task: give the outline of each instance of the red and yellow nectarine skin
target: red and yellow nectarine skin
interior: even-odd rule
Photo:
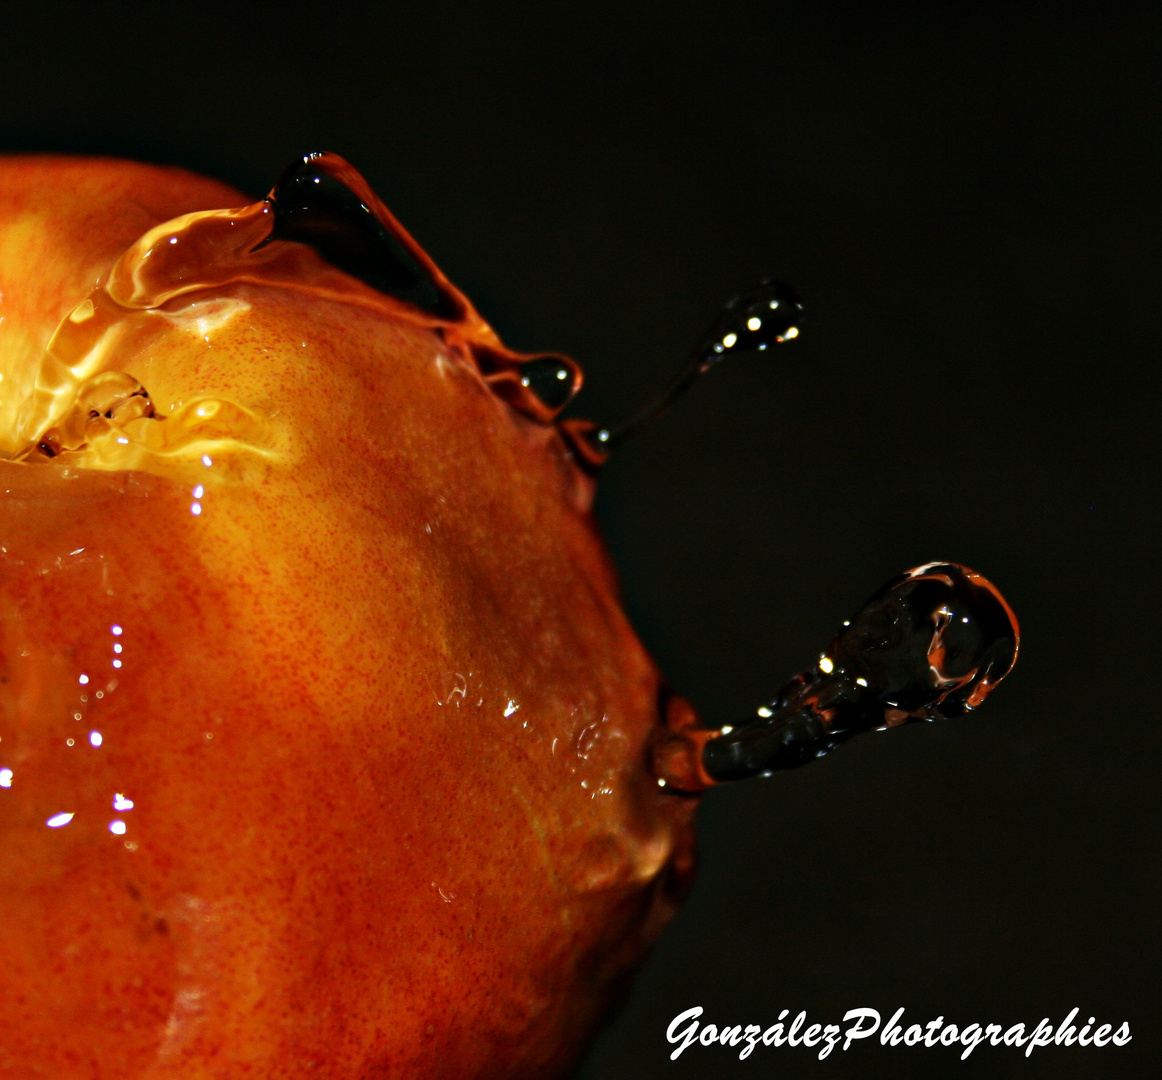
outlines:
[[[662,791],[648,768],[649,742],[659,723],[660,677],[619,609],[613,572],[587,512],[589,482],[551,418],[521,407],[511,355],[458,293],[456,318],[437,318],[342,273],[304,244],[259,238],[269,205],[179,171],[108,161],[24,158],[0,163],[0,770],[0,1078],[483,1077],[555,1075],[572,1063],[616,984],[633,968],[668,916],[691,867],[691,800]]]

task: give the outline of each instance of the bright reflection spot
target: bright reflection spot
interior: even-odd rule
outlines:
[[[869,685],[867,681],[861,677],[855,680],[857,684],[866,688]]]
[[[829,657],[825,656],[820,659],[818,666],[826,675],[830,673],[834,670],[834,665],[832,661]]]
[[[193,490],[192,494],[195,499],[201,499],[204,494],[204,489],[203,485],[198,484]]]
[[[659,787],[666,787],[666,780],[660,777],[656,780]]]
[[[115,835],[124,835],[127,828],[126,822],[119,820],[115,820],[109,823],[109,831]]]
[[[773,711],[769,708],[764,706],[757,709],[757,715],[764,718],[769,718],[773,716]]]
[[[729,348],[733,346],[737,341],[737,335],[733,333],[729,333],[723,338],[722,343],[724,347]]]
[[[115,624],[111,626],[111,633],[115,636],[120,636],[123,632],[123,628],[119,625]]]
[[[207,467],[212,466],[212,458],[208,455],[202,455],[202,464]]]
[[[504,713],[504,717],[509,717],[519,709],[519,706],[511,698],[507,703]]]
[[[724,725],[720,730],[720,735],[726,735],[730,733],[734,730],[732,725]]]
[[[563,381],[567,378],[569,373],[566,369],[559,369],[556,373],[556,377],[559,381]]]
[[[103,740],[103,735],[98,731],[95,730],[90,732],[89,737],[90,744],[94,747],[101,747]]]
[[[202,508],[200,502],[195,502],[191,504],[190,509],[191,514],[196,516],[201,514]]]
[[[113,644],[113,650],[115,654],[120,654],[123,650],[123,646],[119,643]]]
[[[112,662],[112,666],[117,669],[121,668],[122,664],[122,661],[118,659],[114,659]]]
[[[791,340],[795,338],[799,335],[799,329],[793,325],[786,330],[784,336],[785,340]]]
[[[133,809],[134,805],[133,801],[129,799],[120,793],[115,793],[113,799],[112,805],[114,810],[119,811],[127,811]]]
[[[87,685],[89,681],[88,675],[81,674],[78,681],[80,685]]]
[[[10,788],[12,784],[13,772],[10,768],[0,769],[0,787],[6,788]]]
[[[169,238],[169,242],[172,246],[172,244],[176,244],[178,241],[176,236]]]
[[[750,317],[747,322],[747,328],[752,331],[758,331],[761,327],[761,320],[757,317]]]
[[[779,300],[770,300],[769,305],[770,309],[773,310],[777,309],[779,305]]]
[[[116,441],[118,444],[125,445],[129,445],[129,439],[124,436],[117,436]]]
[[[46,820],[46,825],[51,828],[59,828],[68,824],[74,818],[74,813],[68,812],[64,812],[55,815]]]

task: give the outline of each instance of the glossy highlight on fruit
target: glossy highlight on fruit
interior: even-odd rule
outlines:
[[[580,382],[571,360],[509,352],[342,159],[310,154],[262,202],[178,171],[100,160],[13,158],[0,165],[0,911],[6,949],[0,979],[0,1077],[545,1076],[568,1069],[619,987],[673,911],[692,870],[691,800],[660,790],[647,765],[663,684],[618,606],[613,572],[587,513],[592,484],[555,415]]]

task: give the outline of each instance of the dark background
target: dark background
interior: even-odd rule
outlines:
[[[607,422],[624,417],[666,379],[735,289],[769,273],[795,283],[808,305],[803,337],[792,346],[726,365],[606,467],[597,512],[622,572],[628,610],[672,682],[716,724],[743,717],[811,659],[830,633],[887,576],[934,558],[966,562],[1001,585],[1023,624],[1022,657],[1014,675],[977,716],[868,737],[799,772],[712,792],[701,809],[702,874],[690,900],[580,1073],[584,1079],[635,1077],[1147,1077],[1159,1066],[1156,567],[1159,151],[1158,18],[1147,5],[936,6],[920,17],[886,6],[727,1],[682,4],[318,5],[299,13],[272,5],[5,5],[0,47],[0,149],[103,152],[184,165],[259,193],[304,149],[332,149],[349,158],[513,347],[569,352],[589,376],[578,411]],[[709,1022],[773,1024],[784,1007],[826,1024],[854,1007],[907,1008],[906,1021],[1058,1023],[1072,1007],[1133,1031],[1126,1049],[979,1049],[962,1065],[953,1049],[882,1049],[874,1038],[819,1063],[810,1050],[759,1048],[749,1060],[695,1046],[673,1065],[664,1033],[671,1017],[697,1003]]]

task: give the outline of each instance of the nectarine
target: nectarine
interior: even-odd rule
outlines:
[[[716,781],[798,765],[861,730],[971,709],[1012,665],[1016,623],[995,590],[970,570],[934,563],[888,584],[820,659],[747,724],[710,731],[665,687],[618,605],[613,572],[588,515],[593,473],[615,436],[557,415],[580,383],[571,360],[510,352],[341,158],[309,154],[261,201],[178,171],[104,160],[17,158],[0,164],[0,706],[0,1076],[73,1078],[538,1077],[565,1071],[678,902],[691,877],[693,796]],[[734,304],[695,356],[677,388],[727,350],[795,336],[798,301],[767,282]]]
[[[233,190],[177,171],[110,161],[11,159],[0,170],[0,768],[1,1075],[54,1077],[537,1076],[571,1063],[611,992],[666,920],[691,866],[690,802],[662,790],[646,767],[648,739],[658,722],[659,676],[618,607],[612,570],[587,513],[591,482],[552,419],[578,381],[571,361],[510,353],[343,161],[312,155],[285,176],[274,198],[253,205]]]

